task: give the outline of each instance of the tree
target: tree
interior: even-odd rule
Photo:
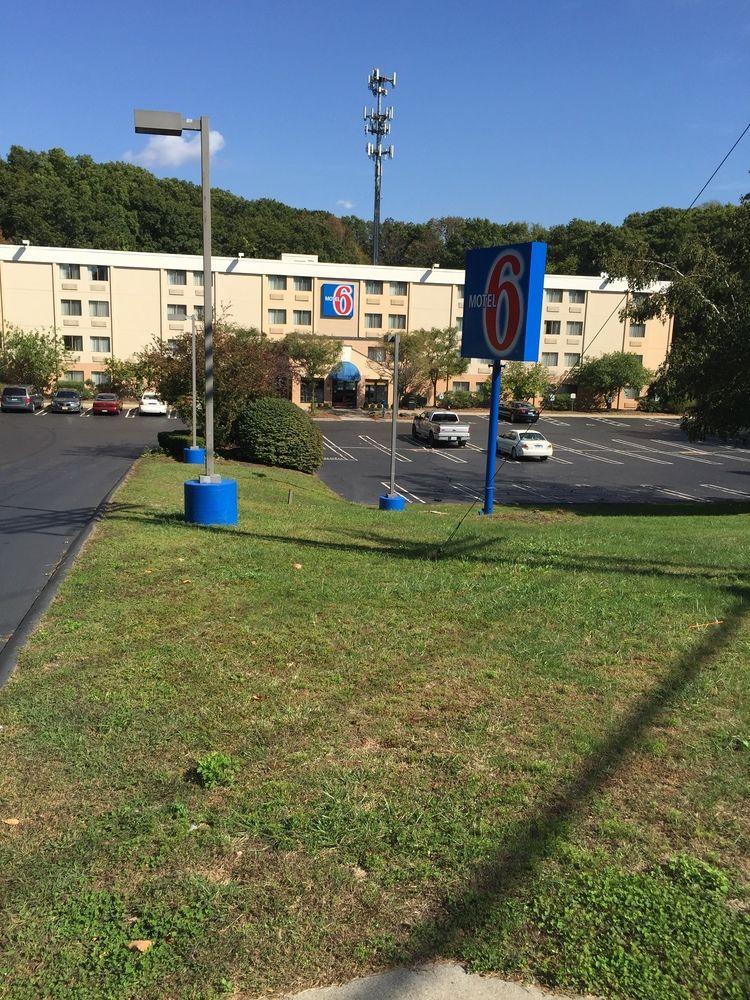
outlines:
[[[630,388],[640,391],[651,379],[652,373],[645,368],[639,356],[625,352],[614,352],[582,361],[577,370],[576,379],[578,385],[589,390],[596,397],[611,402],[611,398],[615,396],[624,388]]]
[[[539,363],[528,365],[523,362],[509,362],[504,367],[502,374],[502,389],[514,399],[528,401],[537,396],[544,396],[548,391],[550,384],[549,370]]]
[[[8,324],[0,355],[0,381],[8,383],[29,383],[43,390],[48,388],[58,379],[72,359],[72,355],[65,351],[58,340],[51,332],[41,330],[25,331]]]
[[[607,264],[610,274],[627,277],[631,286],[650,293],[627,307],[627,313],[635,320],[673,315],[675,319],[673,345],[667,362],[670,396],[686,400],[684,425],[692,439],[714,433],[724,437],[745,432],[750,425],[750,353],[747,340],[750,327],[750,199],[746,196],[730,216],[709,205],[699,215],[702,231],[696,232],[696,223],[692,220],[692,231],[683,231],[676,244],[663,239],[659,253],[644,235],[635,234]],[[667,278],[669,283],[654,288],[653,282]],[[723,218],[724,225],[716,225],[717,214]]]
[[[117,394],[136,398],[141,396],[144,390],[149,387],[149,383],[144,374],[144,365],[135,360],[124,360],[112,357],[105,362],[106,382],[110,389]]]
[[[399,338],[399,360],[398,381],[400,397],[422,393],[428,382],[428,377],[425,367],[425,362],[420,333],[402,332]],[[370,360],[370,364],[378,368],[392,381],[393,376],[395,347],[395,340],[384,341],[385,360],[381,362]]]
[[[313,334],[289,333],[282,342],[283,347],[291,362],[293,369],[298,376],[313,382],[317,379],[324,378],[341,358],[341,342],[336,339]],[[311,395],[310,411],[315,412],[315,391]]]
[[[433,404],[437,405],[437,384],[442,379],[448,380],[453,376],[462,374],[468,369],[469,359],[460,356],[460,333],[454,326],[443,329],[435,328],[428,330],[423,329],[415,332],[418,355],[421,359],[424,371],[432,389]]]

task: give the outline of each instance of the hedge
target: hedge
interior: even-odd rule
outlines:
[[[181,431],[160,431],[157,436],[160,448],[178,461],[183,461],[183,452],[185,448],[192,445],[192,433],[181,429]],[[201,437],[197,437],[197,446],[202,448],[205,447],[205,440]]]
[[[250,461],[265,465],[289,468],[312,474],[323,462],[322,433],[312,420],[291,401],[273,397],[263,397],[249,403],[240,414],[238,421],[238,442],[242,457]]]

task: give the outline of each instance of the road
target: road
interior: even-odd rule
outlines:
[[[25,413],[0,413],[0,651],[24,617],[69,546],[96,514],[97,508],[131,464],[147,448],[157,444],[157,431],[181,426],[172,418],[139,417],[133,407],[126,407],[126,413],[118,417],[56,414],[43,410],[33,415]]]
[[[718,442],[690,444],[675,418],[558,414],[542,417],[535,427],[555,445],[555,456],[547,462],[499,460],[494,494],[498,504],[650,503],[750,501],[750,450]],[[486,456],[487,417],[470,415],[472,441],[467,448],[443,447],[432,449],[410,438],[411,419],[399,420],[396,475],[399,492],[411,503],[466,502],[482,497]],[[356,502],[375,503],[388,484],[390,446],[390,421],[342,419],[337,421],[322,419],[318,421],[324,436],[324,461],[321,478],[339,494]]]

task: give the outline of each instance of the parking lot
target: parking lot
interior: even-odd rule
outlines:
[[[689,443],[676,417],[559,414],[543,415],[533,429],[541,431],[555,446],[554,456],[546,462],[505,460],[499,455],[495,489],[497,504],[656,503],[750,501],[750,450],[717,442]],[[411,503],[470,502],[482,497],[486,456],[487,417],[473,414],[465,419],[471,426],[471,442],[466,448],[444,447],[433,449],[411,439],[411,419],[399,419],[396,474],[399,493]],[[358,502],[375,503],[388,486],[391,421],[350,419],[318,421],[324,436],[323,480],[342,496]],[[501,428],[521,428],[527,425],[501,423]]]
[[[0,566],[0,649],[14,632],[68,548],[96,515],[99,505],[142,451],[157,444],[157,431],[181,426],[174,417],[140,417],[134,404],[126,404],[121,416],[92,416],[89,401],[83,414],[53,414],[46,408],[35,413],[0,413]]]

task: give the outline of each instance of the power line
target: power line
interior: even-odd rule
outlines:
[[[701,188],[688,206],[688,210],[693,208],[700,196],[708,186],[732,153],[750,129],[750,121],[746,126],[705,183]]]

